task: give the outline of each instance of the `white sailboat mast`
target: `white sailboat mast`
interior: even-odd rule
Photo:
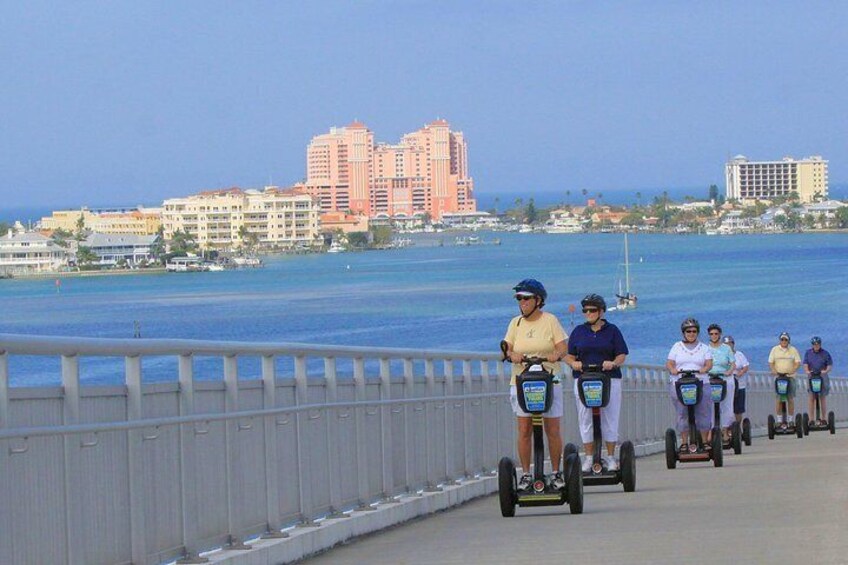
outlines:
[[[625,264],[625,278],[626,292],[629,297],[630,291],[629,261],[628,236],[625,231],[624,238]]]

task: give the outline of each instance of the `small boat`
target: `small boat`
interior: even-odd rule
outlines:
[[[333,241],[327,251],[329,253],[338,253],[345,252],[345,248],[337,241]]]
[[[630,284],[629,255],[628,236],[626,232],[624,235],[624,269],[625,273],[624,284],[622,287],[622,279],[618,280],[618,292],[615,294],[616,298],[616,305],[609,308],[610,311],[617,310],[618,311],[637,308],[637,296],[631,291]]]

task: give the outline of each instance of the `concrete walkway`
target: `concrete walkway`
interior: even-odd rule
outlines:
[[[667,470],[662,454],[637,460],[637,492],[627,495],[619,487],[586,487],[584,515],[571,516],[566,507],[518,508],[515,519],[501,518],[496,496],[484,497],[453,510],[422,519],[338,547],[306,561],[309,565],[349,563],[385,564],[560,563],[596,564],[667,563],[788,563],[799,565],[848,562],[848,430],[842,428],[833,437],[826,432],[813,432],[801,441],[793,436],[778,436],[774,441],[760,436],[737,457],[725,450],[725,467],[717,469],[702,463],[681,465],[675,470]]]

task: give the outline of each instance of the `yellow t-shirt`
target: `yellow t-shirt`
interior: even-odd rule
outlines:
[[[554,352],[556,344],[567,340],[567,337],[558,319],[552,314],[543,311],[541,317],[532,322],[520,316],[513,318],[509,325],[504,339],[511,344],[514,352],[531,357],[535,356],[544,357]],[[512,368],[511,386],[515,384],[515,377],[524,370],[524,365],[513,363]],[[544,366],[558,376],[560,371],[559,363],[545,363]]]
[[[797,349],[791,345],[784,349],[780,345],[776,345],[771,349],[768,360],[769,364],[774,364],[774,368],[777,373],[786,374],[790,377],[794,377],[796,370],[795,362],[801,363],[801,358]]]

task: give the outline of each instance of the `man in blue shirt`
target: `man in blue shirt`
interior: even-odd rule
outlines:
[[[826,413],[826,398],[830,390],[829,378],[828,374],[832,367],[833,363],[832,358],[828,351],[822,348],[821,343],[821,339],[818,335],[811,338],[811,348],[806,351],[804,356],[803,363],[804,370],[808,378],[814,373],[819,373],[822,378],[822,389],[819,395],[821,408],[821,415],[823,419]],[[809,413],[814,419],[815,415],[815,404],[814,395],[809,394]]]

